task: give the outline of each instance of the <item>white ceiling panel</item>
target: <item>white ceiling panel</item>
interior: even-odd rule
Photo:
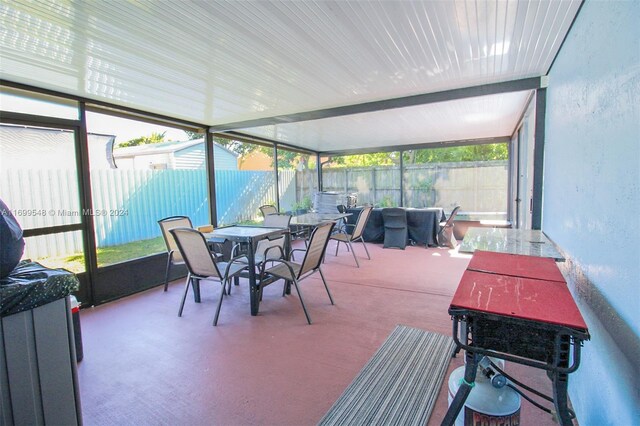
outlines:
[[[0,70],[3,79],[207,125],[222,125],[428,93],[542,76],[546,73],[580,5],[580,0],[554,1],[394,1],[390,0],[366,1],[332,0],[310,1],[206,1],[168,0],[162,1],[0,0]]]
[[[357,148],[366,149],[405,145],[424,144],[447,141],[455,141],[509,136],[513,133],[530,95],[530,91],[525,91],[479,97],[401,108],[308,121],[264,126],[239,130],[244,134],[265,138],[296,146],[303,147],[316,151],[340,151]]]

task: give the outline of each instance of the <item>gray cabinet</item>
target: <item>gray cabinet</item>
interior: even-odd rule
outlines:
[[[21,425],[81,425],[82,421],[76,364],[74,334],[69,297],[65,297],[36,308],[0,318],[0,426]]]

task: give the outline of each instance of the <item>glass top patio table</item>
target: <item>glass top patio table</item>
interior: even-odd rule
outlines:
[[[259,300],[257,280],[255,269],[255,252],[258,241],[267,238],[287,234],[289,229],[257,226],[234,225],[232,226],[218,228],[211,232],[203,234],[208,241],[217,241],[224,239],[239,243],[245,243],[249,245],[247,252],[248,266],[248,275],[250,286],[250,299],[251,315],[257,315],[259,307]]]
[[[272,236],[280,235],[285,231],[281,228],[276,228],[257,226],[251,226],[235,225],[215,229],[213,232],[208,233],[204,233],[205,238],[209,239],[218,238],[227,239],[238,242],[250,242],[253,240],[258,240]]]
[[[476,250],[481,250],[494,252],[552,258],[557,261],[564,261],[565,259],[555,246],[553,242],[540,230],[527,230],[503,228],[481,228],[473,227],[468,229],[462,243],[459,248],[459,252],[464,253],[472,253]]]

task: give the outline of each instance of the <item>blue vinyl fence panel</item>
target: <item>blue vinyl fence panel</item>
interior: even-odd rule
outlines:
[[[223,225],[253,220],[259,217],[259,206],[266,204],[275,204],[276,200],[275,174],[271,171],[234,171],[222,170],[215,172],[217,213],[219,224]]]
[[[154,238],[161,235],[157,221],[165,217],[176,215],[189,216],[195,226],[210,223],[208,205],[206,174],[205,170],[172,170],[96,170],[91,173],[94,205],[94,219],[98,246],[102,247],[116,245],[134,241]]]
[[[92,170],[91,174],[93,209],[81,213],[77,188],[77,176],[74,170],[3,170],[0,186],[0,194],[5,202],[13,208],[47,213],[36,215],[21,215],[18,219],[24,229],[79,223],[82,215],[91,214],[94,220],[97,246],[104,247],[159,237],[161,233],[157,221],[167,216],[182,215],[190,217],[194,226],[210,224],[206,171],[201,169],[131,170]],[[270,171],[252,171],[222,170],[216,172],[218,224],[226,224],[259,219],[259,205],[276,202],[275,174]],[[38,238],[30,242],[27,255],[33,257],[65,255],[82,252],[82,233],[77,231],[72,233],[57,234]],[[289,182],[295,179],[295,170],[281,174],[281,180]]]

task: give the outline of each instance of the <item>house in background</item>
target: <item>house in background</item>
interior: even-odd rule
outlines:
[[[117,168],[122,169],[205,169],[205,151],[204,138],[186,141],[170,141],[153,144],[146,144],[132,147],[116,148],[113,153]],[[214,142],[214,161],[216,170],[238,170],[238,155]]]
[[[48,169],[70,169],[75,170],[76,164],[74,141],[74,135],[72,131],[22,126],[0,125],[0,146],[2,154],[0,164],[2,170],[15,169],[33,169],[37,170]],[[113,156],[113,147],[116,136],[103,134],[87,133],[90,160],[92,169],[115,169],[116,165]],[[31,160],[27,163],[23,162],[25,157]]]
[[[254,150],[238,159],[238,168],[241,170],[256,170],[273,171],[273,160],[270,156],[259,150]]]

